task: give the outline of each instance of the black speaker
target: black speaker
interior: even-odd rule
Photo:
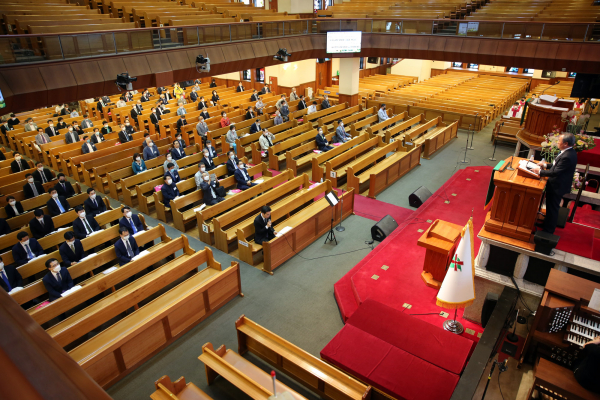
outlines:
[[[536,231],[534,237],[535,251],[543,254],[550,255],[552,251],[556,246],[560,238],[559,236],[543,231]]]
[[[371,235],[373,240],[381,242],[398,227],[397,222],[389,215],[387,215],[371,228]]]
[[[428,198],[432,196],[432,194],[426,187],[422,186],[417,189],[410,195],[409,196],[409,203],[411,207],[417,208],[421,206]]]
[[[367,62],[373,64],[377,64],[378,62],[378,58],[376,57],[368,57]]]
[[[499,298],[498,294],[494,293],[487,293],[486,297],[484,301],[481,313],[481,323],[483,328],[485,328],[492,314],[497,303]]]
[[[570,210],[570,209],[566,207],[560,207],[558,212],[557,227],[562,229],[565,228],[569,216]]]

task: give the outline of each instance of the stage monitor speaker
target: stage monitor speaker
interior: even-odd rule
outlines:
[[[569,216],[570,210],[570,209],[566,207],[560,207],[558,212],[557,227],[562,229],[565,228]]]
[[[389,215],[387,215],[371,228],[371,233],[373,241],[382,241],[398,227],[397,222]]]
[[[432,196],[432,194],[426,187],[422,186],[417,189],[410,195],[409,196],[409,203],[411,207],[417,208],[421,206],[428,198]]]
[[[485,328],[492,314],[497,303],[499,298],[498,294],[494,293],[487,293],[486,297],[483,304],[481,314],[481,323],[483,328]]]
[[[537,252],[548,255],[551,255],[552,250],[555,248],[560,238],[559,236],[543,231],[536,231],[534,236],[535,250]]]

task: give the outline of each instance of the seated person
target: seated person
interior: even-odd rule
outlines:
[[[171,176],[167,174],[164,177],[164,183],[161,188],[161,192],[163,196],[163,203],[166,207],[170,207],[170,201],[175,199],[179,197],[180,195],[179,191]]]
[[[141,157],[139,153],[135,153],[133,156],[132,168],[134,175],[136,175],[147,170],[147,168],[144,161]]]
[[[345,143],[349,140],[351,139],[351,135],[345,131],[343,122],[340,118],[340,120],[338,120],[338,126],[336,130],[336,134],[334,135],[333,142],[336,143]]]
[[[60,298],[63,293],[73,287],[73,281],[69,272],[66,268],[62,268],[57,259],[53,258],[46,261],[45,265],[48,271],[48,273],[41,279],[49,295],[49,301],[51,302]]]
[[[120,143],[125,143],[130,141],[133,140],[133,136],[128,132],[127,132],[125,124],[121,124],[119,134],[118,132],[118,136]]]
[[[317,102],[315,101],[313,101],[311,105],[308,107],[307,114],[311,114],[317,112]]]
[[[52,217],[65,213],[69,211],[71,207],[67,200],[63,196],[59,196],[57,191],[54,187],[50,191],[51,198],[46,203],[48,211]]]
[[[186,143],[182,138],[182,134],[178,132],[177,132],[175,136],[175,141],[172,143],[178,142],[181,150],[184,151],[186,147]]]
[[[261,98],[259,97],[258,97],[254,107],[255,107],[256,111],[258,115],[263,115],[263,110],[265,106]]]
[[[13,289],[18,287],[21,288],[23,287],[23,283],[22,278],[20,274],[17,270],[15,266],[11,265],[7,265],[5,266],[1,256],[0,259],[0,286],[7,292],[11,292]]]
[[[203,193],[203,197],[205,205],[213,205],[226,199],[217,195],[217,189],[220,185],[218,180],[210,180],[209,172],[204,172],[202,175],[203,182],[199,185]]]
[[[269,156],[268,155],[268,148],[272,147],[274,143],[276,137],[265,128],[263,130],[263,134],[261,135],[259,139],[259,143],[261,148],[261,151],[265,153],[265,157]]]
[[[181,181],[181,179],[173,163],[168,163],[167,166],[168,169],[165,175],[166,176],[170,176],[175,184]]]
[[[51,216],[44,214],[42,210],[38,208],[34,210],[34,218],[30,219],[29,226],[32,236],[36,239],[40,239],[49,234],[55,231],[54,223]]]
[[[176,160],[179,160],[185,157],[186,157],[185,151],[181,148],[180,144],[181,143],[177,140],[173,142],[173,147],[170,152],[171,156]]]
[[[236,125],[230,125],[229,130],[226,135],[225,141],[227,142],[234,151],[236,151],[236,142],[239,138],[236,131],[235,126]]]
[[[197,134],[200,136],[201,140],[204,145],[207,139],[208,126],[204,120],[203,116],[199,116],[199,121],[196,127]]]
[[[197,190],[201,190],[200,187],[203,180],[202,176],[206,170],[206,168],[204,164],[203,163],[199,163],[198,166],[199,170],[195,173],[194,178],[196,185]]]
[[[389,119],[388,112],[387,114],[386,106],[385,104],[381,104],[378,113],[378,122],[383,122]],[[395,124],[396,123],[392,123],[390,126],[394,126]],[[389,126],[387,126],[382,129],[387,129]]]
[[[27,263],[31,260],[45,254],[43,249],[36,239],[30,238],[28,232],[20,231],[17,235],[18,242],[12,248],[12,253],[14,261],[14,264],[18,267]]]
[[[256,244],[261,244],[266,241],[268,241],[276,237],[277,233],[272,226],[271,215],[271,211],[270,207],[265,205],[261,207],[261,213],[255,218],[254,223],[255,232],[254,236],[254,240]]]
[[[298,108],[297,108],[299,111],[305,109],[307,107],[304,99],[304,95],[300,95],[298,105],[297,103]]]
[[[92,187],[87,189],[88,198],[84,202],[84,207],[86,214],[92,217],[96,217],[97,215],[102,213],[107,210],[106,206],[103,200],[97,197],[95,190]]]
[[[261,122],[260,119],[257,118],[255,122],[251,125],[250,130],[250,134],[256,133],[261,131],[262,130],[260,124],[261,126]]]
[[[284,100],[279,110],[279,112],[284,122],[290,121],[289,120],[289,109],[288,105]]]
[[[11,228],[10,227],[4,218],[0,218],[0,236],[6,235],[7,234],[11,232]]]
[[[220,121],[220,126],[223,127],[229,126],[231,124],[230,120],[227,116],[226,112],[224,111],[220,113],[222,117]]]
[[[209,155],[209,151],[207,148],[203,148],[203,158],[199,161],[205,166],[207,171],[209,171],[215,169],[216,167],[213,161],[213,158]]]
[[[16,200],[13,195],[9,195],[7,198],[7,204],[4,208],[6,212],[8,218],[12,218],[18,215],[24,214],[24,210],[20,202],[16,201]]]
[[[143,157],[145,161],[147,161],[156,158],[160,155],[158,149],[151,140],[143,151]]]
[[[26,183],[23,187],[23,191],[26,199],[30,199],[38,196],[46,192],[42,184],[38,181],[34,181],[33,175],[29,173],[26,176]]]
[[[274,121],[274,126],[276,126],[282,124],[283,124],[283,119],[279,111],[276,111]]]
[[[179,169],[177,162],[169,152],[166,157],[165,161],[163,164],[164,173],[167,173],[169,169],[168,165],[172,163],[174,167],[177,172]]]
[[[228,153],[228,159],[226,163],[227,170],[228,172],[228,176],[233,176],[237,167],[239,160],[236,156],[234,151],[230,150]]]
[[[250,120],[255,118],[256,116],[255,112],[253,110],[252,106],[249,106],[247,109],[247,111],[245,117],[246,120]]]
[[[43,184],[52,181],[54,178],[51,171],[47,168],[45,168],[42,162],[37,162],[36,165],[36,171],[33,172],[32,175],[35,181],[41,182]]]
[[[250,187],[258,185],[252,182],[245,165],[241,159],[238,163],[238,169],[235,171],[234,176],[237,183],[237,188],[243,190],[249,189]]]
[[[209,140],[207,140],[206,145],[206,149],[208,150],[209,154],[210,157],[215,158],[218,156],[218,153],[216,149],[212,146],[212,142]]]
[[[75,210],[78,216],[73,222],[73,231],[77,239],[81,240],[89,236],[95,232],[102,230],[93,217],[86,215],[83,206],[76,206]]]
[[[139,248],[135,239],[132,234],[131,236],[127,228],[122,227],[119,229],[120,239],[116,241],[114,247],[116,256],[120,266],[124,265],[130,262],[133,258],[139,254]]]
[[[65,197],[65,198],[69,198],[75,195],[75,191],[73,187],[70,182],[68,182],[64,173],[60,173],[56,176],[58,177],[58,182],[54,187],[59,195]]]
[[[19,152],[14,152],[14,159],[11,163],[11,169],[12,173],[15,173],[24,171],[30,168],[26,161],[22,159],[22,158]]]
[[[86,252],[84,252],[83,246],[80,240],[76,239],[74,233],[71,231],[67,231],[64,235],[65,242],[59,246],[59,253],[61,256],[63,265],[66,267],[69,267],[77,263],[87,256]]]
[[[132,236],[145,230],[143,225],[140,219],[137,215],[133,214],[130,207],[126,206],[121,209],[123,217],[119,220],[119,224],[120,228],[126,228]]]
[[[181,115],[176,124],[176,126],[177,132],[181,132],[182,127],[187,125],[188,123],[186,117],[185,119],[185,115]]]
[[[105,141],[104,135],[100,132],[99,128],[94,128],[93,131],[93,133],[91,137],[91,141],[93,144],[97,144]]]
[[[321,127],[318,129],[318,133],[315,139],[316,141],[317,146],[319,150],[324,152],[332,149],[334,148],[328,145],[329,144],[325,136]]]
[[[326,109],[331,107],[331,103],[330,105],[327,94],[326,95],[325,93],[324,98],[321,104],[321,110]]]
[[[81,147],[82,154],[86,154],[91,153],[97,151],[97,149],[94,143],[92,143],[90,138],[88,135],[84,135],[83,138],[83,143]]]

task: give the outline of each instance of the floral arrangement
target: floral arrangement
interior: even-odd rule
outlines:
[[[589,182],[584,182],[583,178],[584,177],[580,175],[579,172],[575,172],[572,183],[572,188],[576,191],[578,191],[584,184],[587,185],[588,183]]]
[[[584,132],[588,122],[589,122],[590,114],[582,114],[578,118],[574,110],[569,110],[571,111],[561,113],[561,119],[564,123],[568,121],[568,124],[566,128],[566,132],[575,134],[579,132]]]
[[[560,153],[560,149],[558,147],[558,143],[559,137],[562,133],[555,124],[550,134],[544,136],[545,141],[541,143],[542,148],[541,153],[542,155],[548,162],[552,162],[556,156]],[[595,146],[594,138],[582,132],[586,132],[582,129],[575,132],[569,132],[574,134],[575,138],[575,143],[573,147],[577,152],[593,149]],[[581,116],[580,119],[584,117],[585,116]]]

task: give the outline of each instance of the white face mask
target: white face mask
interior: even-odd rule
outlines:
[[[171,155],[170,157],[169,155],[167,158],[168,161],[171,161],[172,159]]]
[[[16,161],[20,161],[21,159],[21,157],[20,156],[16,156],[15,159]]]
[[[207,181],[209,180],[209,176],[204,176],[204,180]]]
[[[53,123],[51,123],[50,122],[49,127],[53,127]]]
[[[208,158],[208,153],[206,152],[202,153],[204,154],[204,157]]]
[[[68,130],[69,132],[73,132],[71,131],[74,129],[70,128]]]
[[[24,245],[29,245],[29,238],[27,241],[21,243]]]
[[[39,171],[43,171],[43,167],[40,167],[36,169]]]
[[[234,154],[233,156],[232,154],[230,157],[231,160],[234,160],[235,158]]]
[[[58,197],[58,193],[53,193],[52,196],[53,198],[57,198]]]
[[[43,216],[42,218],[37,218],[38,221],[43,222],[43,218],[44,220]]]
[[[128,126],[131,124],[128,122],[124,124],[127,126]]]
[[[126,241],[129,239],[129,235],[125,235],[121,238]]]
[[[130,212],[126,212],[125,215],[127,218],[131,218],[132,216],[132,212],[128,211]]]
[[[99,136],[99,131],[96,131],[95,134],[97,136]]]
[[[205,168],[203,167],[199,169],[201,170],[199,171],[204,172],[205,170]]]
[[[33,183],[34,179],[33,181],[33,178],[29,178],[26,180],[30,183]]]
[[[96,195],[94,194],[89,196],[91,197],[90,198],[93,200],[97,199],[96,198]]]
[[[10,201],[9,203],[11,206],[15,206],[16,205],[16,201],[12,200],[14,201]]]
[[[153,143],[151,142],[147,144],[148,147],[152,147],[153,145]]]
[[[136,161],[140,162],[138,161],[141,161],[141,159],[142,158],[138,157],[137,156]]]
[[[166,182],[167,185],[171,185],[172,181],[171,179],[167,179]]]
[[[245,165],[244,164],[240,164],[239,163],[238,168],[243,169],[245,168]]]
[[[85,218],[86,215],[85,210],[83,213],[82,211],[79,215],[80,218]]]
[[[55,273],[59,273],[61,269],[60,265],[55,266],[52,270]]]

